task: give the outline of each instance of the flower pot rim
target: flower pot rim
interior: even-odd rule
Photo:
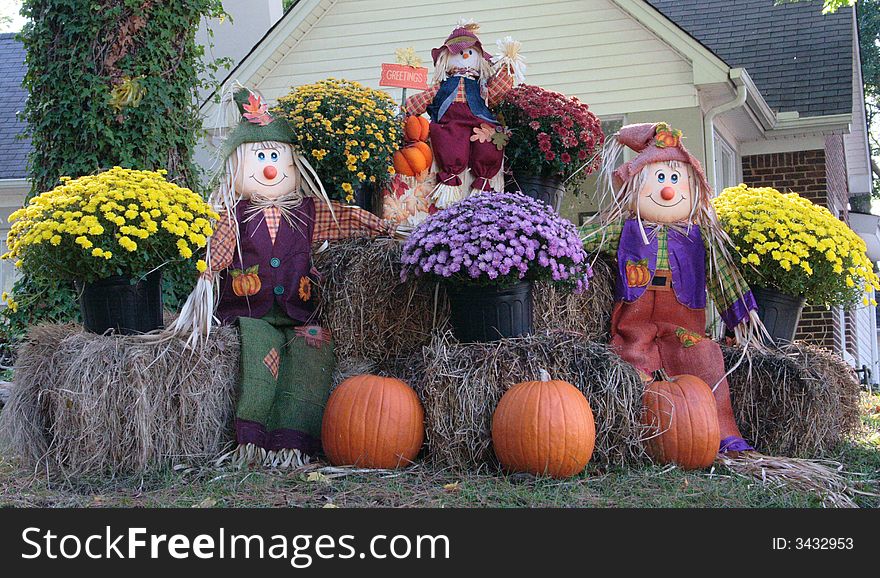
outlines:
[[[477,291],[498,292],[517,290],[532,286],[533,282],[530,280],[520,280],[513,284],[501,283],[491,283],[483,284],[456,282],[458,283],[446,283],[447,292],[452,292],[456,293]],[[450,281],[448,278],[444,281]]]

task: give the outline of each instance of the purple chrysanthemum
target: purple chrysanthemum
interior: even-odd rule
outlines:
[[[520,280],[550,280],[567,285],[579,293],[587,288],[592,272],[575,226],[554,212],[544,203],[520,193],[485,192],[473,195],[458,203],[429,217],[414,230],[404,246],[402,256],[403,269],[401,275],[404,280],[424,274],[471,283],[512,284]]]

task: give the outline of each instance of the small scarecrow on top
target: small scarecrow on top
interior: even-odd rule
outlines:
[[[585,249],[610,253],[617,261],[616,301],[612,317],[612,347],[647,378],[661,368],[671,375],[694,374],[713,388],[721,431],[721,452],[741,452],[753,449],[743,438],[734,420],[723,356],[718,344],[706,336],[707,289],[728,328],[732,328],[741,344],[761,347],[760,336],[766,333],[757,315],[757,305],[731,254],[732,244],[720,225],[710,201],[712,192],[699,161],[683,146],[681,132],[663,123],[626,125],[606,143],[600,179],[600,194],[604,207],[591,222],[582,227]],[[633,159],[614,169],[625,147],[637,153]]]
[[[403,108],[405,115],[420,115],[427,111],[431,121],[429,134],[438,172],[437,176],[438,184],[431,197],[436,207],[445,208],[466,196],[462,181],[465,171],[470,170],[473,179],[471,187],[475,191],[502,191],[504,186],[502,170],[503,148],[507,141],[507,135],[489,108],[499,103],[516,82],[522,82],[525,65],[519,53],[520,43],[508,37],[496,42],[503,54],[493,66],[492,56],[484,50],[477,34],[479,26],[472,21],[460,21],[441,47],[432,50],[434,69],[433,85],[427,90],[416,94],[406,100]]]
[[[221,322],[238,324],[241,341],[240,376],[235,422],[238,447],[230,456],[235,463],[277,466],[300,466],[320,450],[320,432],[323,409],[329,394],[335,361],[329,331],[316,323],[316,296],[312,287],[320,279],[312,263],[313,244],[353,236],[391,234],[389,225],[364,210],[330,201],[317,174],[302,154],[295,149],[296,133],[284,118],[274,118],[260,95],[241,86],[231,94],[242,116],[220,149],[224,164],[219,175],[219,186],[209,199],[221,217],[208,241],[207,267],[169,332],[189,336],[193,344],[208,335],[215,315]],[[215,290],[220,295],[215,307]]]

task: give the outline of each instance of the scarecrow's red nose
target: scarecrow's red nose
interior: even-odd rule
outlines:
[[[468,59],[470,55],[466,52],[465,52],[461,54],[461,55],[463,59]]]
[[[663,187],[660,192],[660,195],[663,200],[669,201],[674,198],[676,193],[675,189],[669,186]],[[271,168],[270,166],[266,168]]]
[[[269,165],[263,169],[263,173],[265,178],[271,180],[275,179],[278,173],[277,169],[273,166]]]

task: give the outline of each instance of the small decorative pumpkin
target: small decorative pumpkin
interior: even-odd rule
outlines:
[[[651,458],[662,464],[674,463],[685,469],[703,469],[712,464],[720,448],[720,429],[713,392],[705,382],[693,375],[681,375],[671,378],[662,373],[662,378],[651,383],[646,387],[643,398],[642,423],[650,428],[652,437],[646,441],[646,449]]]
[[[583,471],[592,456],[595,443],[595,425],[592,410],[585,396],[570,383],[559,380],[551,380],[549,374],[541,370],[541,381],[533,381],[516,384],[503,395],[494,413],[492,424],[492,439],[496,455],[507,471],[523,472],[560,478],[570,477]]]
[[[322,425],[322,442],[324,453],[333,465],[353,465],[370,468],[396,468],[409,465],[418,455],[424,439],[424,411],[416,393],[405,383],[399,380],[372,375],[359,375],[344,380],[331,394],[325,408]]]
[[[405,121],[404,128],[405,141],[427,141],[429,134],[429,120],[421,116],[408,116]]]
[[[232,278],[232,289],[236,296],[245,297],[256,295],[261,290],[261,281],[258,275],[259,265],[255,265],[248,268],[243,271],[239,269],[234,269],[230,271]]]
[[[396,171],[405,176],[415,177],[421,174],[430,168],[433,161],[433,154],[429,145],[425,142],[417,141],[400,149],[393,154],[393,164]]]
[[[626,275],[628,287],[642,287],[647,285],[650,280],[650,273],[647,264],[647,259],[642,259],[637,262],[627,261],[626,266]]]

